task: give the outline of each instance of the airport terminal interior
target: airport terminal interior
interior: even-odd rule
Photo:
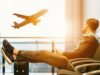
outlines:
[[[74,48],[76,47],[77,43],[82,35],[82,29],[84,26],[87,20],[87,19],[92,18],[97,19],[100,23],[100,0],[8,0],[0,0],[0,10],[1,8],[0,17],[0,49],[3,45],[2,44],[4,39],[7,39],[10,43],[12,45],[19,50],[30,50],[34,51],[45,50],[52,52],[52,53],[55,52],[55,48],[61,51],[62,52],[66,51],[70,51]],[[23,62],[17,62],[17,61],[10,65],[7,62],[3,56],[1,50],[0,51],[0,75],[100,75],[100,47],[98,47],[96,52],[94,53],[95,55],[92,59],[88,58],[80,58],[74,59],[69,62],[71,65],[73,69],[73,70],[64,69],[60,69],[56,67],[50,65],[46,63],[34,63],[22,61]],[[100,26],[99,26],[96,32],[96,36],[98,40],[99,43],[100,39]],[[75,67],[72,66],[75,65]],[[85,70],[88,69],[88,71]],[[72,62],[75,61],[77,62]],[[81,62],[81,66],[80,64]]]

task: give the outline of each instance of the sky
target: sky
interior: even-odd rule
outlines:
[[[0,0],[0,11],[1,9],[0,14],[0,36],[11,37],[23,37],[21,36],[28,37],[37,37],[35,36],[42,37],[57,37],[61,36],[59,37],[64,37],[66,33],[65,18],[65,0]],[[13,15],[13,13],[16,13],[29,16],[36,13],[41,10],[43,9],[47,9],[49,11],[46,14],[38,18],[41,20],[37,25],[38,26],[35,26],[31,24],[27,24],[27,25],[22,27],[19,29],[15,29],[11,26],[15,25],[12,23],[15,21],[19,23],[23,21],[24,20]]]

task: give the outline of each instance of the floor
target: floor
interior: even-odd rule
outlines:
[[[54,74],[48,73],[29,73],[29,75],[52,75]],[[5,73],[5,75],[13,75],[13,73]],[[53,75],[58,75],[56,73]],[[1,72],[0,75],[3,75]]]

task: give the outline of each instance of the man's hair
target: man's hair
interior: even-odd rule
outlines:
[[[86,23],[89,27],[91,30],[95,32],[99,25],[99,20],[92,18],[91,18],[87,20]]]

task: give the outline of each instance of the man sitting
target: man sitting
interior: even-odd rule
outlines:
[[[28,51],[30,50],[25,51],[27,50],[23,51],[25,50],[19,50],[13,47],[7,40],[3,40],[3,45],[2,50],[1,50],[4,57],[9,64],[11,64],[15,61],[19,61],[19,62],[23,61],[35,63],[46,63],[52,66],[59,68],[68,69],[68,62],[70,59],[79,58],[84,58],[88,57],[89,58],[93,57],[94,54],[98,46],[98,42],[96,37],[95,34],[96,31],[99,25],[99,21],[95,19],[91,18],[92,19],[88,19],[86,23],[84,28],[83,29],[83,34],[82,38],[74,50],[73,48],[73,51],[69,52],[61,52],[53,53],[46,50],[32,51],[34,50]]]

